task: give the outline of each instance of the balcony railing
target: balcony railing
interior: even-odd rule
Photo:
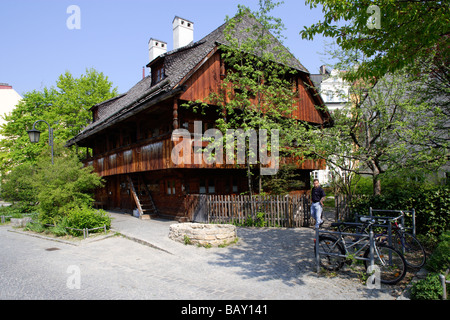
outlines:
[[[174,142],[169,134],[158,138],[144,141],[140,143],[136,143],[130,146],[117,149],[92,157],[84,161],[85,165],[90,165],[94,167],[94,171],[103,176],[107,176],[132,173],[177,168],[197,168],[220,169],[228,169],[245,168],[244,164],[226,164],[225,150],[222,163],[212,161],[208,161],[207,157],[203,157],[202,148],[193,145],[193,143],[184,145],[184,149],[179,145],[184,140],[176,139]],[[303,160],[299,158],[281,158],[280,164],[295,163],[299,169],[310,170],[316,170],[325,169],[325,161],[321,159],[314,160],[310,159]],[[203,148],[207,146],[208,142],[202,141],[201,143]],[[267,167],[274,164],[270,163]],[[173,148],[178,145],[177,149]]]

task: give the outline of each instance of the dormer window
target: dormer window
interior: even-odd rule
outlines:
[[[152,67],[152,84],[154,85],[163,80],[165,76],[164,71],[164,64],[159,64]]]
[[[159,67],[157,71],[156,82],[162,81],[161,80],[163,79],[164,75],[164,69],[162,66],[160,69]]]

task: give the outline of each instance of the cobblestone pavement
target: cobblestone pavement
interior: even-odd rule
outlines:
[[[313,260],[313,239],[314,233],[312,229],[238,228],[239,242],[226,248],[207,248],[183,245],[168,239],[168,230],[173,221],[154,220],[144,221],[125,215],[111,213],[113,219],[113,228],[125,236],[97,237],[75,243],[57,242],[29,236],[7,226],[0,226],[0,299],[210,299],[250,299],[254,300],[269,299],[295,300],[302,299],[397,299],[398,291],[394,285],[371,290],[361,283],[356,272],[348,269],[332,275],[316,274]],[[70,286],[72,265],[79,270],[80,280],[79,290]]]

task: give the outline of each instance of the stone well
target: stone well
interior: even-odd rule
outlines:
[[[176,241],[183,243],[188,239],[190,244],[199,245],[206,245],[217,246],[234,242],[237,236],[235,225],[221,224],[211,224],[189,223],[180,223],[178,224],[171,224],[169,231],[169,238]]]

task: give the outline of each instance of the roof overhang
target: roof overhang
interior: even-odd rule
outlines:
[[[88,140],[91,136],[100,132],[117,123],[125,120],[155,105],[161,102],[172,98],[185,89],[183,87],[179,87],[175,89],[168,92],[157,95],[148,100],[140,101],[146,98],[145,97],[139,101],[137,101],[133,104],[102,120],[94,126],[89,127],[84,130],[78,135],[67,142],[66,147],[77,145],[83,146],[83,141]]]

